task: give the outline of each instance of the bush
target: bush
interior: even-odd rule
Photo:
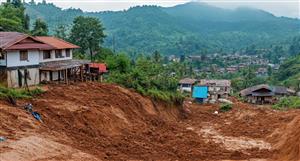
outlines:
[[[46,91],[44,91],[40,88],[36,88],[32,90],[30,90],[28,94],[33,97],[34,96],[36,96],[44,93]]]
[[[147,90],[146,95],[147,95],[156,100],[161,101],[168,102],[166,103],[182,104],[184,100],[184,96],[181,93],[177,92],[159,91],[161,90],[149,89],[151,90]]]
[[[30,98],[37,95],[42,94],[44,91],[42,89],[38,88],[32,89],[34,90],[29,91],[22,89],[17,89],[2,87],[0,87],[0,98],[3,99],[11,98],[14,99],[25,99]]]
[[[184,99],[183,95],[177,91],[178,78],[170,75],[172,72],[172,70],[169,70],[169,66],[165,66],[162,64],[152,61],[151,58],[141,57],[137,59],[134,63],[130,63],[130,58],[123,54],[108,56],[105,61],[106,61],[110,70],[110,75],[106,82],[115,83],[125,87],[134,89],[141,94],[145,96],[148,96],[155,100],[162,101],[166,102],[170,104],[182,104]]]
[[[300,98],[295,96],[292,96],[288,97],[284,97],[279,100],[276,104],[271,107],[274,109],[282,110],[285,109],[299,109],[300,107]]]
[[[225,104],[221,104],[220,109],[218,109],[222,112],[226,112],[231,110],[232,108],[232,104],[227,103]]]

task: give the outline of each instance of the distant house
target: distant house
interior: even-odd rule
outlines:
[[[201,79],[198,83],[194,85],[193,90],[193,95],[192,93],[193,98],[199,99],[203,99],[203,102],[205,102],[209,101],[213,103],[214,102],[221,98],[227,98],[230,94],[232,89],[231,88],[231,81],[229,80],[217,80]],[[207,94],[206,95],[202,92],[205,92],[206,90]],[[199,93],[200,91],[201,93]],[[199,97],[200,96],[202,97]],[[203,97],[204,96],[206,97]]]
[[[1,84],[8,87],[21,87],[39,84],[40,82],[45,81],[55,81],[53,80],[63,81],[67,82],[70,77],[75,79],[76,74],[83,75],[84,66],[89,64],[89,61],[77,60],[72,59],[73,55],[72,50],[80,47],[60,39],[53,37],[33,37],[22,33],[14,32],[0,32],[0,76]]]
[[[238,71],[238,68],[236,67],[227,67],[226,70],[228,73],[234,73]]]
[[[251,87],[250,87],[241,91],[240,92],[240,96],[242,96],[247,102],[257,104],[264,104],[273,103],[277,101],[279,97],[294,95],[297,93],[295,91],[285,87],[279,86],[273,86],[265,84],[260,84],[262,85],[258,85]]]
[[[268,75],[268,69],[266,68],[258,68],[256,72],[256,76],[259,77],[267,77]]]
[[[179,81],[179,90],[182,92],[191,92],[192,90],[193,83],[194,84],[195,84],[197,80],[195,79],[187,78],[185,78]]]

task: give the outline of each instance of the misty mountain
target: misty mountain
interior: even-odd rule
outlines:
[[[134,7],[127,10],[114,12],[84,12],[79,9],[69,9],[63,10],[52,4],[26,4],[26,12],[30,15],[32,22],[37,18],[42,18],[48,23],[51,33],[59,24],[68,25],[70,29],[72,22],[75,17],[80,15],[96,17],[100,19],[106,29],[107,37],[104,46],[111,47],[115,44],[116,51],[136,52],[151,53],[157,50],[165,54],[192,54],[207,53],[223,51],[233,51],[245,48],[252,45],[262,48],[275,44],[288,41],[293,37],[300,34],[300,20],[283,17],[277,17],[268,12],[256,9],[246,8],[239,8],[235,10],[224,9],[197,2],[188,3],[167,8],[154,6],[148,6]]]

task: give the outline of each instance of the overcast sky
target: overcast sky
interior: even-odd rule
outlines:
[[[62,8],[69,8],[71,7],[76,8],[80,8],[85,11],[106,11],[110,10],[114,11],[127,9],[130,7],[140,5],[155,5],[167,7],[185,3],[191,0],[47,0],[47,2],[51,2]],[[296,17],[300,18],[300,0],[203,0],[200,2],[204,2],[216,6],[224,8],[233,9],[239,7],[244,6],[261,9],[272,13],[277,16]],[[37,2],[42,0],[34,0]],[[25,1],[31,1],[27,0]]]

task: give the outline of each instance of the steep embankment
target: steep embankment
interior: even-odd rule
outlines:
[[[19,102],[20,106],[30,101],[34,106],[34,110],[38,111],[43,116],[43,124],[39,123],[24,110],[6,105],[1,106],[0,118],[1,124],[0,129],[0,136],[8,137],[8,141],[1,144],[0,157],[6,160],[16,159],[14,156],[18,156],[19,160],[32,160],[47,159],[51,158],[55,160],[70,158],[80,160],[82,156],[89,158],[104,159],[127,159],[150,158],[145,156],[141,156],[141,152],[155,156],[165,150],[158,146],[152,146],[152,142],[159,142],[163,138],[168,138],[174,134],[165,131],[176,131],[176,126],[171,126],[166,122],[175,121],[179,114],[177,108],[171,108],[162,111],[162,107],[156,106],[148,99],[134,92],[112,85],[101,85],[96,83],[80,84],[81,85],[67,86],[61,85],[49,87],[49,91],[38,98],[33,100],[23,101]],[[181,142],[173,142],[171,138],[169,140],[170,147]],[[173,151],[171,155],[177,155]],[[85,155],[79,155],[78,152]],[[73,156],[75,154],[80,156]]]
[[[214,114],[214,110],[218,110],[218,105],[199,105],[186,102],[184,108],[164,105],[160,103],[155,103],[135,92],[115,85],[94,83],[82,83],[75,85],[57,85],[49,86],[49,91],[35,99],[19,101],[17,107],[12,107],[4,102],[0,102],[0,135],[8,139],[0,144],[0,160],[7,161],[15,160],[22,161],[71,160],[79,161],[84,160],[208,160],[247,160],[255,158],[264,159],[293,160],[299,160],[299,132],[298,128],[300,111],[286,112],[281,112],[254,106],[235,101],[233,110],[225,113]],[[20,107],[26,103],[32,103],[35,111],[37,111],[42,115],[43,123],[39,122]],[[181,117],[187,115],[183,111],[188,111],[188,117]]]
[[[22,109],[3,104],[0,109],[0,116],[1,122],[0,129],[0,136],[7,136],[7,141],[0,143],[0,158],[4,160],[110,160],[133,159],[172,159],[189,158],[193,157],[202,158],[206,157],[208,153],[202,152],[202,149],[218,149],[222,151],[216,144],[206,144],[201,140],[193,140],[198,136],[176,123],[181,115],[179,111],[180,107],[167,107],[160,104],[154,105],[151,100],[143,97],[135,92],[113,85],[90,83],[81,83],[83,84],[66,86],[62,85],[50,86],[48,92],[36,99],[17,102],[21,106],[27,102],[31,102],[36,110],[42,115],[43,123],[39,123],[32,117]],[[192,150],[189,147],[197,147]]]

